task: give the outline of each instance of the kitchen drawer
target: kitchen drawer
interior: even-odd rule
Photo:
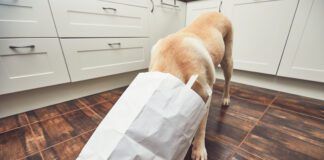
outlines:
[[[61,41],[72,81],[77,81],[100,77],[146,68],[148,67],[148,56],[149,54],[147,38],[91,38],[89,39],[61,39]]]
[[[129,5],[111,2],[103,0],[81,0],[83,1],[75,0],[50,0],[50,2],[57,27],[59,36],[62,37],[148,37],[148,14],[149,12],[147,7]]]
[[[70,81],[59,42],[58,38],[20,38],[18,39],[0,39],[0,94],[4,94],[36,88],[69,82]],[[22,47],[20,48],[12,48],[14,47]]]
[[[47,0],[0,0],[0,37],[57,37],[53,21],[48,2]]]
[[[124,4],[138,6],[146,7],[148,6],[148,2],[151,0],[104,0],[102,1],[112,2]]]

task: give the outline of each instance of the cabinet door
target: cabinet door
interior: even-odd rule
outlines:
[[[0,37],[57,37],[53,21],[48,2],[47,0],[0,0]]]
[[[233,56],[234,60],[234,68],[237,69],[275,75],[277,71],[289,32],[290,27],[292,23],[298,0],[269,0],[265,1],[245,0],[234,0],[232,8],[231,18],[234,28]]]
[[[187,12],[186,21],[186,25],[188,25],[196,18],[200,15],[206,12],[213,11],[219,11],[219,7],[220,7],[221,0],[201,0],[203,1],[198,1],[188,2],[187,5]]]
[[[148,7],[143,5],[142,3],[138,5],[131,5],[112,2],[105,0],[49,0],[52,8],[55,21],[58,31],[59,37],[147,37],[149,33],[148,32],[148,13],[149,15]],[[120,1],[125,2],[126,0]]]
[[[12,93],[13,92],[20,91],[63,83],[70,81],[61,49],[58,38],[20,38],[18,39],[0,39],[0,94]]]
[[[321,82],[324,82],[324,28],[324,23],[323,19],[324,13],[324,0],[310,0],[308,1],[300,1],[293,25],[290,34],[282,60],[280,66],[279,70],[278,75],[283,76]]]
[[[186,3],[178,1],[176,1],[176,7],[170,5],[174,5],[172,0],[163,0],[163,5],[160,0],[154,0],[154,9],[150,16],[151,40],[151,46],[155,44],[158,40],[172,33],[176,32],[185,26],[186,12]]]
[[[61,39],[63,49],[72,81],[77,81],[89,79],[111,75],[126,72],[147,68],[148,64],[148,53],[149,55],[147,38],[86,38],[84,39]]]

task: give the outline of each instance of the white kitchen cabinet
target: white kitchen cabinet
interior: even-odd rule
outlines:
[[[323,19],[324,13],[324,0],[309,0],[307,1],[300,1],[298,7],[295,18],[287,43],[286,48],[281,61],[278,73],[278,75],[288,77],[301,79],[313,81],[324,82],[324,28],[324,23]]]
[[[53,85],[69,82],[70,81],[61,49],[58,38],[14,38],[12,39],[0,39],[0,95],[3,94],[26,90],[36,88]]]
[[[150,28],[151,38],[150,40],[151,44],[151,48],[159,39],[163,38],[172,33],[174,33],[181,29],[185,26],[186,12],[186,3],[180,1],[176,1],[175,7],[174,5],[174,1],[172,0],[163,0],[161,3],[161,0],[153,0],[154,6],[153,12],[151,12],[150,17]]]
[[[89,79],[111,75],[126,72],[147,68],[149,59],[148,58],[149,51],[147,38],[87,38],[85,39],[61,39],[63,49],[72,81],[77,81]]]
[[[54,19],[57,27],[58,33],[60,37],[148,37],[148,19],[149,9],[146,5],[146,1],[143,1],[137,5],[132,4],[123,4],[129,2],[126,0],[120,1],[120,2],[104,0],[67,0],[50,0],[51,7],[53,12]]]
[[[148,5],[149,0],[100,0],[102,1],[113,2],[117,3],[130,5],[137,6],[147,7]]]
[[[259,1],[251,0],[233,0],[229,16],[232,21],[234,29],[233,56],[235,69],[250,71],[274,75],[276,74],[285,45],[298,3],[298,0],[257,0]]]
[[[48,2],[47,0],[0,0],[0,38],[13,37],[57,37],[54,24]]]
[[[217,11],[217,13],[220,9],[221,0],[202,0],[200,1],[195,1],[187,3],[187,12],[186,21],[186,25],[188,25],[196,18],[200,15],[206,12],[215,11]]]

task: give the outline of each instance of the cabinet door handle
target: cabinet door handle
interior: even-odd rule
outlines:
[[[151,12],[152,14],[154,10],[154,4],[153,0],[151,0],[152,7]]]
[[[9,48],[11,49],[22,48],[31,48],[31,49],[35,48],[35,45],[19,46],[11,46],[10,44]]]
[[[113,10],[115,12],[118,10],[116,8],[106,7],[102,7],[103,10]]]
[[[121,43],[119,42],[117,43],[109,43],[107,44],[111,47],[115,45],[121,46]]]
[[[221,13],[222,9],[223,0],[221,0],[219,7],[219,13]]]
[[[164,5],[175,7],[180,7],[176,5],[176,0],[174,0],[174,4],[172,5],[173,4],[169,4],[162,1],[164,0],[161,0],[161,4]]]

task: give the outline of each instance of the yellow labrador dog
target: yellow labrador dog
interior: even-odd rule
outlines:
[[[230,21],[226,17],[219,13],[215,12],[209,12],[200,16],[191,24],[183,29],[160,40],[153,46],[151,53],[151,61],[149,69],[151,71],[157,71],[169,73],[177,77],[185,83],[188,81],[191,76],[196,74],[199,76],[197,81],[192,88],[206,101],[208,97],[207,91],[212,87],[215,80],[215,68],[219,63],[224,71],[225,83],[223,97],[222,101],[223,105],[229,105],[230,100],[229,91],[229,85],[233,69],[232,52],[232,26]],[[193,142],[192,154],[191,157],[195,160],[207,160],[207,154],[205,146],[205,134],[208,112],[201,122]],[[210,104],[208,106],[209,109]]]

